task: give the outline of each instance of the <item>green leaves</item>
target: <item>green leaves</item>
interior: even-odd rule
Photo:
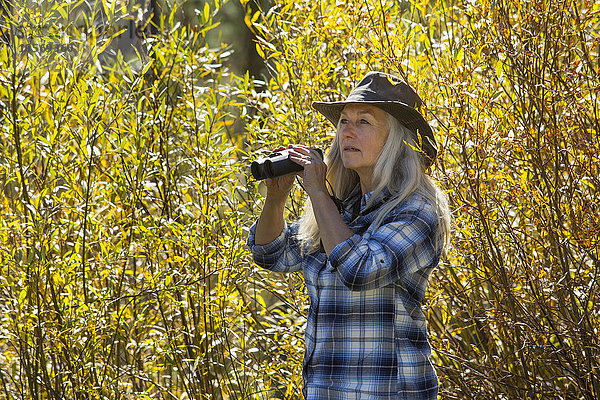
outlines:
[[[250,385],[247,379],[232,381],[237,365],[223,357],[225,347],[239,348],[242,327],[247,330],[237,292],[245,292],[228,282],[223,290],[215,279],[221,272],[235,269],[240,274],[251,265],[243,249],[242,228],[250,217],[239,212],[240,197],[232,194],[239,183],[240,167],[236,162],[239,141],[233,140],[229,89],[220,82],[227,78],[225,49],[208,47],[203,38],[217,9],[204,6],[202,17],[207,24],[202,31],[175,26],[176,17],[164,36],[153,37],[151,51],[140,64],[125,62],[126,55],[109,56],[125,31],[117,25],[125,16],[124,1],[97,3],[108,16],[103,25],[91,17],[82,22],[95,25],[62,31],[64,35],[86,33],[87,37],[74,59],[61,58],[49,67],[42,55],[29,55],[26,67],[13,68],[12,61],[17,55],[8,46],[1,49],[0,68],[3,83],[0,95],[2,113],[0,171],[3,194],[0,198],[0,242],[1,276],[11,277],[0,282],[0,309],[12,318],[1,318],[2,360],[17,360],[0,364],[0,375],[8,377],[0,398],[59,396],[73,398],[84,392],[93,397],[114,397],[143,391],[148,398],[219,395]],[[58,14],[62,19],[74,2],[60,2],[62,8],[49,13],[39,6],[29,12],[50,23]],[[27,394],[17,391],[16,381],[28,386]],[[15,9],[12,18],[25,17],[24,9]],[[219,388],[215,381],[229,383]]]
[[[544,2],[501,4],[497,2],[318,2],[280,2],[257,17],[248,10],[246,23],[253,23],[257,49],[269,68],[270,78],[258,87],[246,78],[240,85],[256,111],[247,117],[251,142],[256,150],[294,142],[327,142],[333,128],[308,107],[314,100],[339,100],[368,69],[378,69],[403,77],[417,89],[427,106],[426,115],[435,130],[443,155],[433,173],[448,190],[455,212],[454,248],[431,280],[430,330],[442,383],[442,395],[454,398],[472,398],[484,393],[497,397],[518,398],[558,397],[598,398],[598,364],[593,361],[583,366],[568,354],[584,354],[594,360],[600,349],[589,341],[595,336],[600,318],[587,304],[597,299],[598,281],[590,271],[597,270],[597,194],[590,192],[597,184],[598,146],[598,99],[585,88],[598,86],[598,63],[585,60],[598,60],[597,41],[587,34],[599,26],[597,7],[588,3]],[[293,201],[290,214],[298,212]]]
[[[501,4],[497,2],[283,1],[264,9],[243,0],[245,23],[256,34],[255,45],[266,66],[269,76],[231,75],[227,69],[228,47],[206,42],[207,33],[219,26],[221,1],[196,3],[191,13],[186,2],[168,1],[155,20],[157,35],[149,37],[150,20],[138,21],[138,10],[125,1],[97,1],[97,8],[77,13],[87,6],[83,1],[53,2],[47,9],[31,1],[28,8],[16,4],[1,24],[18,28],[7,46],[0,46],[0,349],[1,398],[76,397],[83,392],[102,399],[123,396],[210,398],[296,398],[301,388],[302,337],[307,301],[301,276],[276,276],[256,269],[244,247],[246,231],[261,206],[260,186],[248,179],[247,164],[257,156],[281,144],[300,143],[327,148],[335,129],[309,107],[314,100],[340,100],[368,69],[379,69],[408,79],[425,101],[427,118],[435,129],[443,155],[433,172],[452,198],[455,220],[452,250],[432,277],[427,308],[430,333],[444,397],[477,398],[483,393],[500,398],[598,398],[598,279],[598,124],[597,5],[556,3]],[[132,34],[121,23],[140,22],[140,48],[130,53],[117,52],[117,43]],[[301,191],[294,192],[288,205],[289,219],[297,218],[304,204]]]

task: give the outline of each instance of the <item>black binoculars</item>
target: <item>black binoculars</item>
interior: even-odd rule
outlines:
[[[290,159],[289,150],[285,149],[273,153],[266,157],[259,159],[251,163],[251,170],[253,177],[257,180],[261,180],[269,178],[273,178],[285,175],[294,172],[302,171],[304,168]],[[321,149],[315,148],[315,149],[323,159],[323,154]]]

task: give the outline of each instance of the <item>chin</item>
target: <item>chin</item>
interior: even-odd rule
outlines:
[[[347,162],[342,159],[342,161],[344,168],[354,170],[353,166],[354,167],[352,163],[348,162]]]

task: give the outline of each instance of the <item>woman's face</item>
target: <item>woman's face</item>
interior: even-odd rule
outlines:
[[[340,153],[344,167],[351,169],[358,173],[361,181],[361,186],[366,184],[369,189],[370,187],[373,169],[380,152],[387,140],[389,132],[386,116],[386,112],[375,106],[359,104],[347,104],[343,110],[340,117],[338,136]]]

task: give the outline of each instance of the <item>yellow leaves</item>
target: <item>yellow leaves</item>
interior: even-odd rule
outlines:
[[[431,112],[428,116],[444,149],[442,162],[433,170],[453,202],[455,221],[451,253],[431,279],[433,297],[426,312],[441,366],[452,372],[456,359],[476,363],[480,374],[488,355],[495,354],[515,372],[510,379],[522,377],[514,354],[520,349],[550,359],[561,353],[545,353],[527,336],[530,322],[555,347],[562,343],[548,333],[542,304],[566,335],[578,336],[567,328],[583,329],[587,319],[559,321],[570,312],[556,313],[569,299],[560,292],[569,290],[577,299],[574,311],[592,310],[594,287],[586,287],[594,275],[593,250],[597,244],[597,152],[593,128],[584,124],[596,98],[593,84],[586,89],[586,63],[578,59],[586,45],[552,63],[574,58],[572,65],[549,80],[540,75],[540,85],[522,85],[510,75],[532,68],[510,69],[514,58],[492,33],[485,11],[489,3],[465,4],[465,9],[420,0],[406,5],[396,2],[280,1],[272,11],[247,13],[243,21],[257,33],[256,46],[270,73],[263,82],[242,71],[238,87],[231,89],[223,49],[207,47],[202,33],[177,24],[180,1],[163,21],[162,32],[145,43],[150,51],[139,69],[119,65],[99,76],[88,63],[90,54],[109,53],[119,32],[114,25],[123,1],[97,2],[111,18],[109,26],[77,27],[77,36],[87,38],[73,64],[48,72],[32,57],[17,70],[18,88],[0,84],[0,102],[17,94],[24,179],[20,177],[11,123],[2,124],[3,155],[0,159],[0,284],[7,303],[36,309],[38,321],[14,310],[2,323],[0,331],[24,332],[23,343],[61,361],[63,355],[82,362],[63,374],[80,377],[82,382],[123,382],[121,394],[130,390],[127,370],[135,377],[151,371],[170,393],[162,393],[142,380],[135,383],[150,396],[187,397],[179,372],[195,366],[204,382],[224,397],[235,397],[240,386],[255,394],[269,390],[291,398],[301,389],[302,332],[307,303],[302,277],[273,276],[255,267],[244,244],[250,222],[259,210],[261,199],[248,177],[247,166],[252,157],[282,141],[329,144],[332,129],[309,108],[312,100],[339,100],[370,67],[405,76],[416,85]],[[203,2],[197,16],[210,30],[216,25],[217,3]],[[13,54],[0,46],[0,66],[8,75]],[[299,213],[303,195],[295,192],[290,214]],[[510,332],[515,325],[527,339],[517,345]],[[34,326],[46,335],[39,341],[29,333]],[[23,29],[44,25],[36,15]],[[575,340],[564,353],[581,354]],[[82,384],[75,389],[94,395],[96,389]],[[558,91],[562,79],[572,84],[568,91]],[[510,387],[524,387],[532,382],[511,381]],[[23,185],[31,197],[28,204],[21,197]],[[106,376],[90,377],[90,370],[106,372]],[[143,369],[126,360],[143,359]],[[509,315],[515,303],[518,325]],[[6,349],[20,344],[2,339]],[[527,87],[541,92],[527,98]],[[36,374],[42,382],[51,370]],[[29,355],[26,346],[17,353],[22,357]],[[54,12],[63,18],[68,6]],[[510,29],[498,36],[510,40]],[[528,126],[524,117],[541,124]],[[567,265],[567,275],[561,274],[560,265]],[[512,86],[524,96],[513,97]],[[588,319],[597,324],[597,312]],[[534,102],[545,95],[545,104]],[[14,374],[7,382],[22,379]]]
[[[225,120],[225,119],[217,121],[213,126],[213,130],[216,131],[218,131],[224,128],[225,128],[229,127],[233,125],[235,121],[231,119]]]
[[[166,263],[180,263],[186,260],[185,259],[185,258],[175,255],[177,256],[174,256],[170,257],[165,260]]]
[[[581,183],[585,186],[589,188],[594,191],[596,190],[596,186],[592,183],[590,178],[588,177],[584,177],[581,179]]]
[[[27,296],[28,291],[29,289],[27,288],[23,288],[19,293],[18,298],[17,300],[19,304],[23,304],[24,303]]]
[[[525,192],[529,192],[528,184],[529,178],[529,172],[527,171],[523,171],[520,176],[520,185],[521,189]]]
[[[503,62],[501,61],[497,61],[496,64],[495,68],[495,72],[496,76],[501,83],[504,77],[504,72],[505,66]]]
[[[260,43],[256,43],[255,47],[257,52],[262,59],[267,59]]]
[[[117,3],[117,0],[111,0],[113,1],[107,0],[101,0],[101,2],[105,15],[109,16],[109,18],[113,16],[114,16],[116,3]]]
[[[247,14],[245,16],[244,21],[246,25],[247,26],[252,29],[254,25],[261,15],[261,13],[260,11],[256,11],[253,15]]]
[[[464,49],[462,46],[458,51],[455,57],[455,58],[457,65],[462,65],[462,64],[464,60]]]
[[[416,0],[418,1],[411,2],[411,5],[417,9],[421,14],[422,15],[426,15],[428,14],[428,10],[430,3],[428,0]]]
[[[203,21],[209,22],[211,14],[210,10],[210,6],[208,2],[207,1],[204,5],[203,12],[202,11]]]
[[[120,30],[119,30],[104,40],[104,42],[98,49],[96,54],[100,54],[105,51],[108,46],[110,45],[112,40],[117,37],[123,33],[127,31],[127,30],[128,29],[124,28]]]
[[[225,345],[235,346],[238,341],[258,349],[249,330],[264,326],[250,318],[252,298],[245,297],[247,283],[244,272],[251,265],[243,244],[243,229],[250,217],[240,207],[241,157],[230,143],[245,151],[244,137],[233,130],[234,118],[228,102],[233,96],[225,84],[228,77],[223,63],[227,56],[222,48],[206,48],[202,38],[174,25],[165,27],[171,37],[158,36],[148,43],[152,52],[138,71],[118,63],[103,75],[95,74],[93,57],[107,56],[122,31],[97,25],[77,29],[86,41],[72,63],[50,71],[33,56],[28,60],[29,73],[15,75],[18,88],[0,84],[0,103],[15,90],[21,111],[17,118],[21,128],[20,147],[24,178],[20,178],[12,125],[4,124],[0,136],[4,144],[0,165],[0,269],[1,303],[10,305],[0,327],[3,345],[23,356],[31,346],[62,363],[68,357],[74,365],[64,373],[80,377],[82,382],[92,382],[89,372],[101,358],[98,381],[115,382],[115,365],[137,368],[125,360],[135,353],[144,359],[143,369],[162,376],[166,360],[177,366],[196,365],[208,380],[219,367]],[[73,397],[74,390],[95,395],[96,388],[81,383],[65,389],[64,396]],[[121,1],[97,2],[108,13],[118,17]],[[0,48],[0,68],[7,73],[12,56],[6,47]],[[212,9],[205,5],[199,18],[212,19]],[[216,279],[223,276],[228,285],[217,289]],[[243,192],[245,204],[250,204],[250,190]],[[25,184],[30,201],[21,198]],[[173,385],[178,398],[185,390]],[[9,379],[21,380],[17,370]],[[157,395],[148,385],[149,399]],[[224,366],[218,374],[229,372]],[[200,349],[206,344],[211,352]],[[31,373],[43,376],[37,369]]]

